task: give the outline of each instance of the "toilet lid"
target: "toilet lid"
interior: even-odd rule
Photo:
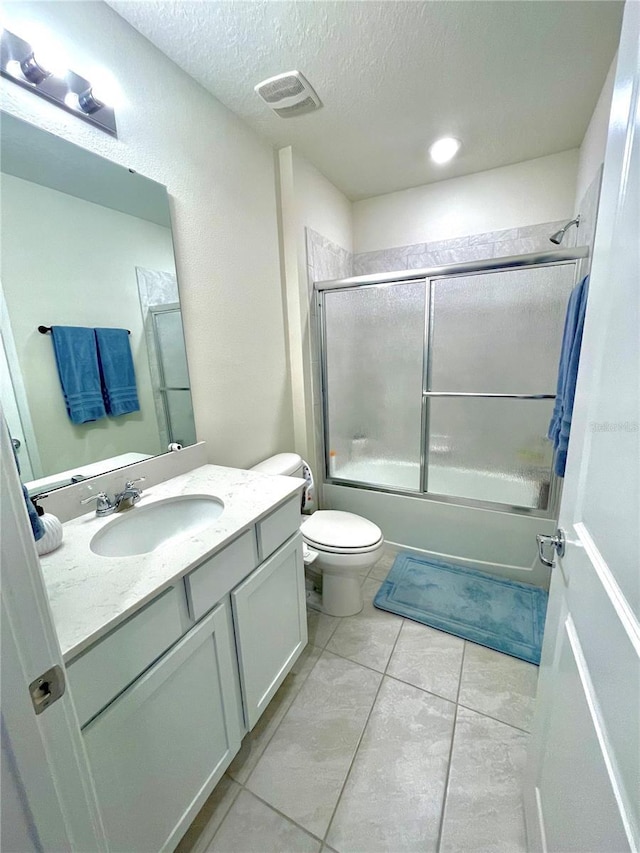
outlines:
[[[305,539],[311,543],[331,548],[351,549],[364,548],[378,544],[382,538],[382,533],[379,527],[372,522],[350,512],[327,510],[319,510],[303,522],[300,529]]]

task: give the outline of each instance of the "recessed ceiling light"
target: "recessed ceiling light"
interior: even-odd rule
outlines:
[[[435,163],[440,164],[446,163],[454,157],[460,148],[461,144],[460,140],[453,137],[443,137],[432,144],[429,149],[429,153],[431,158]]]

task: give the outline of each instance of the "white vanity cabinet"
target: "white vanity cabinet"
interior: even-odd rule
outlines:
[[[110,850],[137,853],[173,849],[197,810],[202,804],[240,747],[241,735],[238,719],[229,603],[224,600],[84,729],[84,737]]]
[[[110,851],[133,853],[173,850],[239,749],[243,735],[253,727],[307,643],[307,628],[302,539],[299,530],[299,498],[295,495],[247,528],[242,528],[227,544],[192,568],[70,662],[67,669],[101,809]]]
[[[307,643],[306,595],[305,591],[301,535],[297,533],[231,592],[237,650],[245,717],[248,729],[252,729]]]

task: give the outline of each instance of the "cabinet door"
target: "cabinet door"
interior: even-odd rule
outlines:
[[[224,601],[92,722],[83,731],[110,850],[143,853],[149,851],[172,850],[238,750],[241,738],[239,727],[230,636],[230,608]]]
[[[246,725],[251,730],[307,643],[306,599],[301,535],[297,533],[231,593]]]

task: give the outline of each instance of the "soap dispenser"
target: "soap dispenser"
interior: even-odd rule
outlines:
[[[62,542],[63,534],[63,527],[61,522],[55,515],[45,512],[44,508],[39,505],[39,501],[48,497],[48,494],[40,494],[33,497],[32,500],[36,508],[37,513],[45,529],[45,535],[35,542],[37,553],[41,556],[51,552],[58,548]]]

